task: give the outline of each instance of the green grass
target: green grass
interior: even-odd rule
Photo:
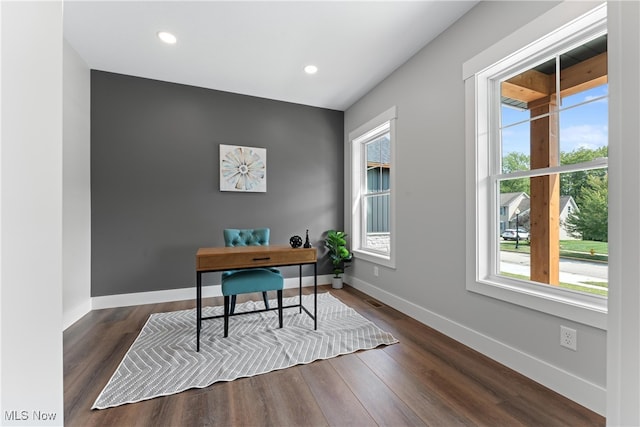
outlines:
[[[560,243],[560,251],[572,251],[589,253],[593,250],[596,254],[607,255],[608,253],[608,242],[587,241],[579,240],[561,240]]]
[[[608,288],[608,282],[592,281],[583,281],[585,282],[580,282],[582,283],[590,285],[604,287]]]
[[[597,295],[608,296],[608,290],[606,289],[596,289],[584,287],[578,285],[572,284],[561,283],[559,286],[563,288],[574,290],[586,293],[594,294]]]
[[[525,253],[530,253],[530,247],[529,242],[524,241],[520,241],[516,250],[516,242],[512,241],[500,241],[500,249],[514,252]]]
[[[608,296],[608,289],[595,289],[574,284],[567,283],[561,282],[558,286],[563,288],[597,295]],[[500,272],[500,275],[507,277],[515,278],[525,280],[529,280],[531,279],[527,276],[504,272]],[[605,287],[609,287],[607,282],[583,282],[586,284]]]
[[[560,243],[560,257],[575,258],[600,262],[608,262],[608,243],[604,242],[573,240],[562,240]],[[529,242],[525,241],[520,241],[516,250],[516,243],[512,241],[501,241],[500,246],[501,250],[530,254],[530,248]],[[595,289],[577,284],[561,283],[558,285],[563,288],[597,295],[608,296],[608,289]],[[604,288],[608,288],[608,282],[592,281],[584,282],[585,285],[598,286]],[[503,276],[526,280],[531,279],[527,276],[509,273],[501,272]],[[593,254],[590,252],[593,248]]]
[[[608,243],[604,242],[573,240],[562,240],[560,243],[560,256],[574,258],[583,259],[593,261],[608,262]],[[512,241],[501,241],[500,246],[501,250],[523,253],[530,253],[530,244],[526,241],[520,241],[516,250],[516,242]],[[591,252],[593,249],[593,255]]]

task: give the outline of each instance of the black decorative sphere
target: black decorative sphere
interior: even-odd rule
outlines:
[[[300,236],[296,235],[295,235],[291,237],[289,242],[292,248],[298,248],[302,246],[302,239]]]

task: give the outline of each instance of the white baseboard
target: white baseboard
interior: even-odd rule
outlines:
[[[91,311],[91,301],[89,297],[83,303],[76,306],[71,309],[63,310],[63,330],[66,329],[85,315]]]
[[[345,274],[345,282],[357,289],[369,295],[436,330],[512,369],[572,400],[603,416],[606,414],[606,388],[595,384],[528,354],[424,308],[363,281]]]
[[[120,307],[188,300],[194,300],[196,297],[196,291],[195,287],[166,290],[114,295],[95,297],[91,298],[91,309],[100,309]],[[203,286],[202,292],[203,298],[222,296],[220,286],[213,285],[209,286]],[[284,278],[284,289],[297,288],[299,284],[299,277]],[[318,285],[331,283],[331,279],[332,275],[318,275]],[[314,280],[313,276],[304,276],[301,283],[303,287],[313,286]]]

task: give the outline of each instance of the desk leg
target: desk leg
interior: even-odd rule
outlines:
[[[197,274],[197,290],[196,305],[197,317],[196,321],[197,337],[197,352],[199,352],[200,344],[201,321],[202,317],[202,309],[201,305],[202,295],[202,273],[198,271]]]
[[[317,330],[317,262],[313,264],[314,266],[314,330]]]
[[[299,305],[300,303],[299,312],[301,315],[302,311],[302,264],[300,264],[299,267]]]

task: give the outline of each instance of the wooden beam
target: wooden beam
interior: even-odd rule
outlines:
[[[562,98],[608,83],[607,53],[605,52],[567,68],[561,71],[560,86],[560,94]],[[550,96],[554,95],[556,74],[547,75],[535,70],[528,70],[503,82],[501,86],[501,95],[512,99],[528,103],[540,100],[545,100]]]
[[[528,70],[502,83],[501,92],[502,96],[527,103],[548,96],[554,89],[554,81],[550,79],[549,75],[533,70]]]
[[[607,52],[588,59],[566,69],[561,71],[560,82],[560,90],[561,97],[569,96],[601,85],[607,83],[608,77]],[[555,79],[555,73],[552,77]]]

